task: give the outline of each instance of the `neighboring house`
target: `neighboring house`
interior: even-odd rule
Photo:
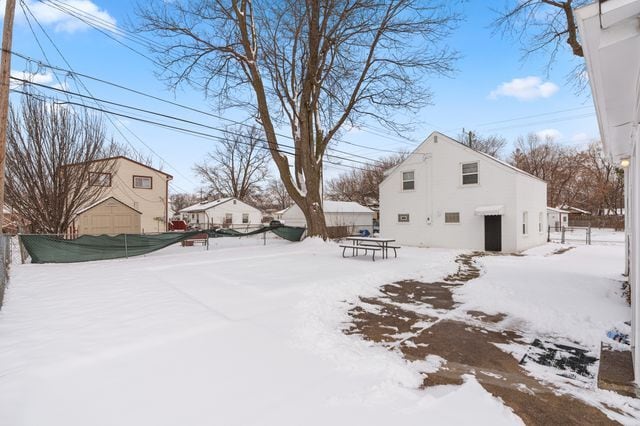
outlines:
[[[640,134],[638,126],[640,122],[640,28],[638,24],[640,17],[640,0],[608,0],[587,5],[576,10],[577,23],[582,44],[604,152],[624,170],[625,188],[625,216],[626,250],[625,273],[628,273],[632,308],[632,327],[631,340],[636,384],[640,384]]]
[[[190,226],[202,229],[225,227],[245,227],[249,225],[260,225],[262,221],[262,212],[258,209],[236,198],[229,197],[210,201],[204,201],[185,208],[179,211],[181,216]]]
[[[162,232],[166,231],[169,217],[168,206],[168,186],[172,176],[166,173],[123,156],[118,156],[93,161],[92,163],[104,161],[114,161],[113,166],[110,173],[91,173],[87,185],[104,187],[99,201],[83,207],[74,220],[74,227],[79,234],[118,234],[117,229],[128,229],[128,233],[139,233]],[[136,221],[125,224],[120,222],[121,208],[113,208],[114,200],[108,201],[109,207],[104,206],[96,208],[98,204],[106,202],[111,198],[140,214],[139,227]],[[107,219],[108,211],[112,211],[120,218]],[[82,223],[82,231],[78,226]]]
[[[351,234],[359,231],[365,229],[371,233],[373,230],[373,225],[374,211],[355,202],[347,201],[339,201],[323,200],[323,210],[327,227],[332,228],[347,228],[347,232]],[[307,227],[306,220],[300,207],[295,204],[281,212],[281,219],[287,226],[294,226]]]
[[[546,202],[547,186],[545,182],[502,161],[483,153],[474,150],[441,133],[434,132],[420,146],[401,163],[388,171],[380,187],[380,236],[396,239],[400,244],[428,247],[440,247],[509,252],[521,251],[545,243],[547,226]]]
[[[556,230],[560,229],[568,226],[569,211],[551,207],[547,207],[547,222],[550,227]]]

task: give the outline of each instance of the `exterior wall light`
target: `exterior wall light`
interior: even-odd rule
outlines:
[[[626,168],[629,167],[630,163],[630,160],[627,158],[620,160],[620,165],[622,168]]]

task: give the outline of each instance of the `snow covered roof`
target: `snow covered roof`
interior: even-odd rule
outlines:
[[[480,216],[490,216],[503,215],[504,213],[504,206],[502,205],[490,205],[488,206],[481,206],[476,208],[475,211],[475,215]]]
[[[547,207],[547,210],[559,213],[569,213],[568,211],[557,208],[549,207]]]
[[[325,200],[323,203],[323,211],[326,213],[373,213],[372,210],[355,202],[349,201],[339,201]]]
[[[225,198],[221,198],[216,200],[210,201],[204,201],[185,208],[180,210],[179,213],[196,212],[201,212],[217,206],[222,204],[233,199],[233,197],[229,197]]]
[[[358,203],[350,201],[343,201],[323,200],[323,209],[324,213],[374,213],[374,211],[367,207],[363,206]],[[276,213],[283,214],[297,205],[294,204]]]

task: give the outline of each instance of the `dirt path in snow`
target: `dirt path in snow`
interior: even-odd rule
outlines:
[[[462,312],[456,308],[452,295],[453,288],[480,276],[480,269],[473,260],[484,253],[472,253],[459,256],[456,260],[459,266],[458,271],[439,282],[427,283],[412,281],[403,281],[382,286],[378,297],[360,299],[360,303],[349,310],[352,321],[344,333],[360,335],[364,339],[375,342],[398,352],[406,359],[412,361],[425,359],[430,355],[437,355],[447,361],[436,373],[424,374],[423,387],[463,383],[463,375],[472,374],[489,393],[502,399],[526,424],[537,425],[560,424],[617,424],[598,409],[566,394],[561,394],[551,385],[542,383],[530,376],[512,355],[498,348],[495,344],[522,343],[522,336],[515,332],[501,329],[496,325],[506,317],[501,314],[491,315],[478,311]]]

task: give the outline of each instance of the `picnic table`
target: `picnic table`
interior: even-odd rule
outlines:
[[[395,257],[397,257],[397,249],[402,247],[395,245],[389,245],[396,240],[376,237],[370,237],[352,236],[346,238],[347,241],[351,241],[352,244],[342,244],[339,246],[343,248],[343,257],[346,257],[346,249],[352,249],[352,256],[358,256],[360,251],[364,251],[365,255],[371,252],[372,254],[372,260],[375,261],[375,256],[376,252],[381,252],[383,259],[388,258],[388,250],[393,248]]]

